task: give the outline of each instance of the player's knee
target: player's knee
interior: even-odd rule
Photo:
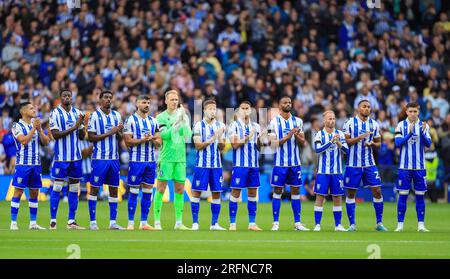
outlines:
[[[55,181],[53,187],[53,191],[57,192],[61,192],[64,185],[64,181]]]
[[[98,195],[99,187],[96,187],[91,185],[89,192],[89,195],[93,196],[97,196]]]
[[[74,183],[69,185],[69,192],[73,192],[78,193],[78,192],[80,188],[80,183],[78,182],[79,183]]]
[[[139,187],[130,187],[130,193],[135,194],[139,194]]]
[[[400,190],[398,191],[400,195],[409,195],[409,190]]]

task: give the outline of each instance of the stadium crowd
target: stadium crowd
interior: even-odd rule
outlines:
[[[125,118],[134,112],[136,97],[142,93],[151,96],[153,113],[164,110],[164,94],[169,88],[178,90],[186,107],[193,116],[195,103],[212,97],[217,99],[219,109],[236,108],[240,101],[248,98],[256,108],[277,108],[277,97],[286,94],[294,99],[293,113],[304,121],[307,141],[302,149],[303,173],[308,196],[312,193],[312,181],[316,159],[310,143],[321,126],[322,112],[330,109],[335,111],[339,130],[362,98],[370,101],[374,117],[382,129],[382,145],[377,155],[383,183],[394,185],[398,154],[393,142],[395,125],[405,117],[404,109],[407,102],[415,101],[421,105],[420,118],[430,124],[434,145],[426,152],[428,184],[432,201],[450,179],[450,42],[450,1],[430,0],[381,0],[381,9],[370,9],[356,0],[244,1],[171,0],[167,1],[81,0],[81,8],[69,9],[65,0],[47,1],[25,1],[3,0],[0,4],[0,142],[0,173],[7,174],[14,170],[15,144],[10,131],[20,102],[29,100],[39,108],[39,117],[48,122],[50,111],[60,103],[58,92],[67,87],[74,93],[74,105],[83,111],[93,111],[101,89],[109,87],[115,94],[114,108]],[[53,153],[51,145],[43,150],[43,170],[48,172]],[[264,154],[261,158],[262,172],[270,173],[273,157]],[[188,173],[192,173],[195,162],[195,151],[191,145],[188,150]],[[225,170],[231,170],[232,152],[227,147],[224,156]],[[127,170],[127,149],[121,142],[122,168]]]

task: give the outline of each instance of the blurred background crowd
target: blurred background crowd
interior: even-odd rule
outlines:
[[[139,0],[80,0],[80,8],[69,9],[65,1],[1,0],[0,6],[0,174],[7,174],[14,171],[15,146],[10,132],[19,103],[28,100],[39,108],[39,117],[47,121],[51,110],[59,104],[59,89],[68,88],[74,93],[74,105],[84,111],[94,111],[99,92],[106,87],[115,93],[114,107],[125,118],[134,112],[136,97],[140,94],[151,95],[153,115],[164,109],[164,91],[177,88],[186,107],[193,115],[195,104],[207,98],[216,98],[220,109],[237,107],[240,101],[249,99],[256,108],[277,108],[277,96],[289,94],[294,101],[293,114],[303,119],[307,140],[302,150],[303,175],[305,184],[304,197],[311,195],[316,160],[311,145],[312,136],[321,128],[321,114],[330,108],[336,112],[338,129],[353,114],[356,105],[362,98],[370,101],[374,117],[382,128],[382,145],[376,155],[384,185],[395,184],[398,152],[394,147],[393,134],[397,123],[404,118],[404,108],[411,100],[420,104],[420,118],[430,124],[434,144],[426,153],[430,198],[435,201],[450,179],[450,20],[450,0],[381,0],[381,9],[369,9],[363,0],[301,0],[295,1],[257,0],[240,1],[180,0],[157,1]],[[44,173],[48,173],[53,153],[51,145],[42,151]],[[224,152],[225,182],[229,178],[232,156],[229,145]],[[271,155],[262,155],[261,171],[270,175],[272,160]],[[188,150],[188,174],[192,172],[195,162],[195,151],[191,145]],[[123,171],[127,170],[127,153],[125,145],[121,143]]]

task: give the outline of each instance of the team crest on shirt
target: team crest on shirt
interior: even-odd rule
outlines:
[[[135,182],[136,178],[136,176],[131,176],[132,183],[133,182]]]
[[[274,182],[277,182],[278,180],[278,176],[276,174],[274,177]]]
[[[55,174],[59,174],[60,170],[59,168],[55,168]]]
[[[71,128],[75,125],[75,121],[71,120],[68,120],[66,123],[67,128]]]
[[[94,182],[98,183],[97,182],[99,181],[99,177],[98,176],[94,176]]]
[[[199,187],[201,182],[200,180],[196,180],[196,186]]]
[[[345,180],[345,181],[347,185],[350,181],[350,177],[346,177]]]
[[[112,130],[113,126],[110,124],[105,124],[105,131],[109,132],[110,131]]]
[[[321,186],[321,184],[317,184],[317,190],[320,190]]]
[[[23,180],[22,177],[18,177],[17,180],[18,183],[21,184]]]
[[[240,183],[240,178],[236,178],[235,181],[238,186]]]

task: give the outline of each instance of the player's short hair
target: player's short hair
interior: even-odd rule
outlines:
[[[406,105],[406,109],[411,108],[415,108],[419,109],[420,105],[416,102],[410,102]]]
[[[358,102],[358,108],[362,103],[366,102],[369,103],[370,106],[370,104],[369,100],[365,99],[362,100]]]
[[[137,97],[137,101],[144,100],[148,101],[149,99],[150,101],[150,97],[148,95],[142,94]]]
[[[18,110],[19,112],[25,107],[31,104],[31,102],[27,101],[25,102],[23,102],[19,104]]]
[[[292,99],[289,95],[285,94],[281,95],[278,99],[278,102],[281,102],[282,99],[289,98],[292,102]]]
[[[324,119],[326,115],[330,113],[336,114],[335,113],[333,110],[328,110],[324,112],[323,112],[322,116],[323,116]]]
[[[60,90],[59,93],[60,98],[64,92],[69,92],[72,96],[72,91],[68,90],[70,89],[64,88]]]
[[[113,94],[111,90],[106,89],[102,91],[99,96],[100,100],[105,94],[111,94],[113,97]]]
[[[215,100],[213,99],[208,99],[204,101],[203,104],[203,108],[205,108],[209,105],[212,104],[216,105],[217,104]]]
[[[244,100],[239,103],[239,107],[243,104],[247,104],[251,107],[252,107],[252,103],[248,100]]]
[[[171,94],[176,94],[178,97],[179,95],[178,91],[172,89],[172,90],[167,91],[165,94],[165,98],[167,99],[167,97]]]

